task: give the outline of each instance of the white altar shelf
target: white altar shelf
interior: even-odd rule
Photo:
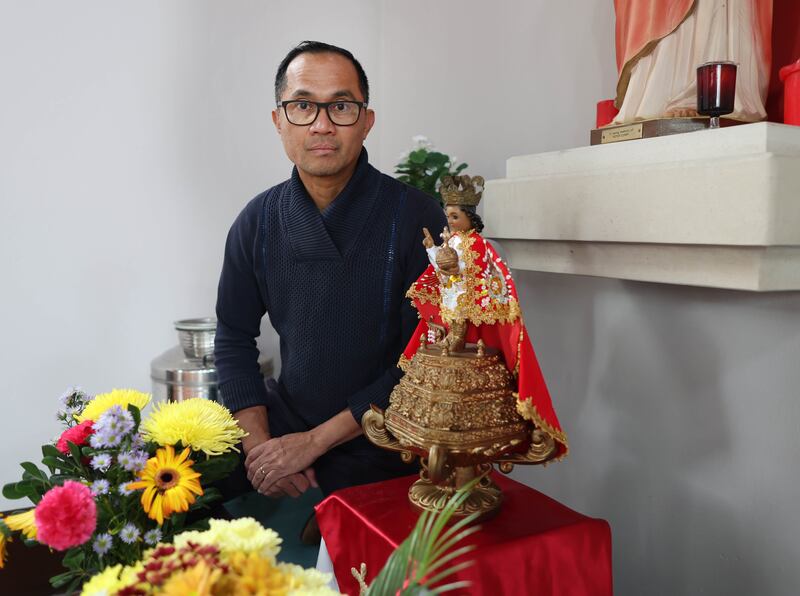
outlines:
[[[769,123],[747,125],[509,158],[506,178],[487,182],[484,194],[485,234],[499,241],[515,269],[600,276],[643,281],[760,291],[800,290],[800,127]]]

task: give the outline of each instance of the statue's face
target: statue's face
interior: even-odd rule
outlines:
[[[446,214],[449,228],[452,233],[468,231],[472,227],[471,222],[467,214],[458,206],[446,206]]]

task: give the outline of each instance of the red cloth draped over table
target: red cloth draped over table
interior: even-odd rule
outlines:
[[[530,488],[497,473],[493,478],[503,491],[505,500],[497,516],[481,525],[481,530],[464,542],[477,545],[476,549],[463,557],[475,563],[446,581],[468,580],[472,584],[465,594],[489,596],[527,594],[546,595],[603,596],[612,594],[611,531],[606,521],[585,516]],[[406,477],[379,483],[359,486],[337,491],[317,506],[317,517],[342,593],[358,595],[358,586],[349,569],[366,562],[368,584],[377,575],[391,553],[410,533],[418,518],[408,502],[407,492],[415,477]]]
[[[474,344],[481,338],[486,345],[501,350],[506,366],[516,379],[518,398],[517,409],[524,418],[531,421],[554,439],[557,445],[556,459],[564,457],[568,451],[567,438],[560,425],[544,378],[522,318],[515,286],[507,266],[480,234],[471,232],[453,234],[450,244],[459,249],[459,259],[464,263],[461,275],[451,277],[443,283],[433,265],[428,267],[408,291],[407,296],[412,299],[421,320],[400,360],[399,366],[405,370],[420,345],[419,338],[429,333],[428,321],[446,327],[459,315],[465,313],[468,321],[466,341]],[[447,299],[450,292],[459,294]],[[456,302],[460,311],[452,309]]]

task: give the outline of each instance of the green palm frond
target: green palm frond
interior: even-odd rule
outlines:
[[[383,596],[399,594],[403,596],[420,596],[428,594],[439,594],[468,586],[469,582],[460,581],[437,586],[440,582],[472,564],[472,560],[450,565],[452,561],[474,549],[472,544],[451,550],[459,542],[479,530],[479,526],[468,527],[480,514],[476,512],[458,521],[448,528],[447,525],[458,508],[466,499],[480,478],[476,478],[457,491],[448,501],[443,509],[438,513],[423,512],[411,534],[403,541],[389,558],[381,571],[365,592],[365,596]]]

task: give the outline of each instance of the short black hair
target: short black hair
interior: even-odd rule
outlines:
[[[290,63],[299,55],[305,53],[317,54],[328,53],[332,53],[340,55],[347,59],[353,64],[358,76],[360,89],[365,103],[369,103],[369,86],[367,77],[365,72],[359,61],[355,58],[351,52],[343,48],[322,42],[305,40],[291,49],[281,62],[276,73],[274,87],[276,105],[280,103],[282,94],[286,85],[286,72]]]

